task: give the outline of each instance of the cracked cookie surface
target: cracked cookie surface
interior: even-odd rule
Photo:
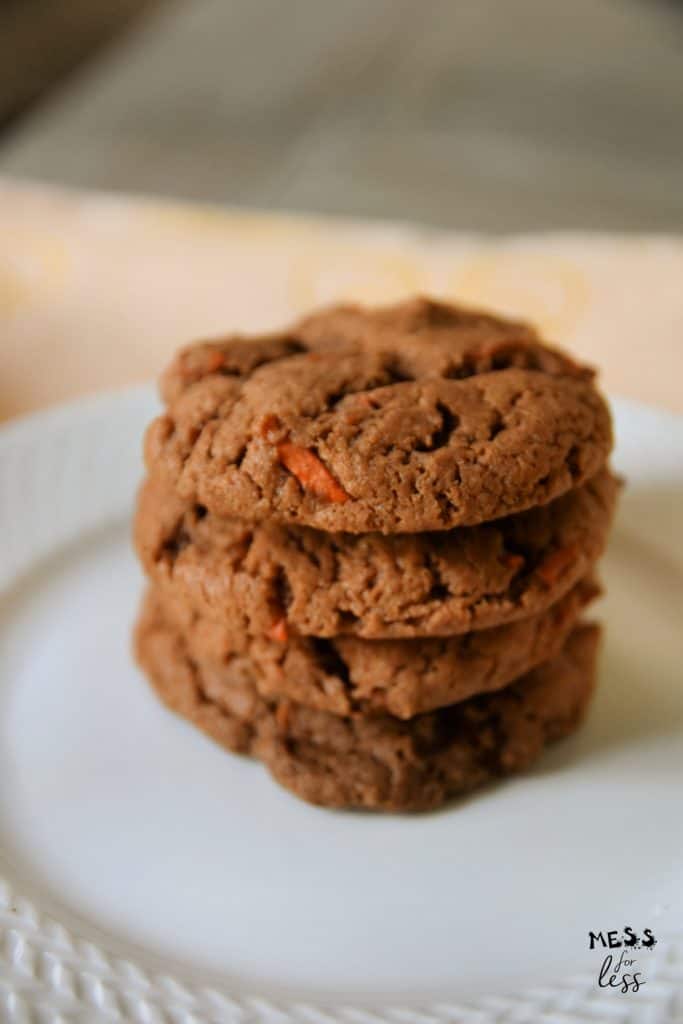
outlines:
[[[201,618],[167,593],[157,589],[155,598],[167,621],[181,632],[191,656],[207,675],[228,685],[248,671],[261,695],[287,697],[298,703],[342,716],[353,713],[372,714],[386,712],[401,719],[463,700],[481,692],[498,690],[545,660],[556,655],[587,604],[597,596],[600,588],[589,578],[577,584],[553,606],[538,615],[501,626],[453,637],[398,640],[367,640],[352,636],[326,638],[290,636],[282,639],[247,636],[235,623]]]
[[[591,371],[542,343],[529,326],[427,300],[414,300],[383,310],[337,307],[307,318],[283,334],[251,339],[236,337],[198,344],[180,352],[161,381],[167,411],[150,426],[145,443],[148,468],[170,482],[180,496],[204,506],[216,515],[304,524],[329,531],[398,533],[445,529],[484,522],[548,502],[590,478],[604,465],[612,444],[608,407],[593,386]]]
[[[619,484],[606,469],[582,486],[548,504],[483,525],[425,534],[380,535],[330,534],[304,527],[267,523],[256,524],[216,516],[180,496],[163,480],[149,479],[141,489],[135,523],[135,545],[148,577],[205,617],[226,621],[255,636],[302,634],[323,637],[350,634],[368,638],[444,636],[492,627],[541,612],[563,596],[589,569],[604,550]]]
[[[539,757],[545,746],[576,729],[585,711],[593,688],[599,629],[593,626],[575,627],[559,655],[497,693],[481,696],[404,722],[387,715],[342,718],[285,700],[260,696],[247,669],[228,684],[211,678],[192,658],[180,632],[168,624],[152,592],[147,596],[136,632],[136,656],[164,703],[228,749],[260,757],[277,781],[303,799],[326,807],[416,811],[434,808],[493,779],[525,769]]]

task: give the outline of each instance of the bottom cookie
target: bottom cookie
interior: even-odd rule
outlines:
[[[163,701],[226,748],[260,758],[277,781],[310,803],[336,808],[358,807],[391,811],[415,811],[432,809],[495,778],[525,769],[538,757],[547,744],[568,734],[578,725],[592,693],[600,628],[583,624],[574,629],[559,655],[504,689],[404,721],[387,715],[343,717],[307,708],[286,699],[260,697],[246,667],[242,679],[226,684],[192,661],[180,633],[165,621],[152,591],[146,597],[135,634],[136,657]]]

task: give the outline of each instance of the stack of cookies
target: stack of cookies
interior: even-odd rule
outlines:
[[[161,380],[165,412],[150,425],[144,446],[149,475],[140,493],[135,530],[136,548],[150,583],[136,631],[137,658],[164,702],[225,746],[261,758],[276,779],[304,799],[324,806],[424,810],[531,763],[548,744],[575,729],[593,689],[598,628],[578,621],[598,589],[593,572],[607,538],[619,484],[606,466],[612,442],[609,410],[594,385],[592,371],[542,342],[530,326],[422,298],[378,311],[343,305],[312,315],[285,332],[252,338],[234,336],[182,349]]]

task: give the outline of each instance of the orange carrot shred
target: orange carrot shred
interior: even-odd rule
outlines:
[[[207,373],[212,373],[221,369],[224,364],[225,359],[224,354],[218,351],[215,351],[207,353],[206,362],[205,364]]]
[[[280,643],[286,643],[288,640],[288,631],[286,619],[283,617],[275,621],[268,630],[268,637]]]
[[[290,442],[283,442],[277,445],[278,458],[285,467],[299,482],[303,488],[326,500],[336,503],[343,503],[349,500],[349,496],[324,465],[314,452]]]
[[[540,564],[535,570],[545,584],[549,586],[555,583],[563,573],[576,559],[579,553],[578,545],[571,544],[551,552]]]
[[[502,563],[509,569],[514,572],[516,572],[523,565],[525,560],[523,556],[509,553],[505,553],[501,559]]]

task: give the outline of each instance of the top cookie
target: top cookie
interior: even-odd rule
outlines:
[[[306,524],[323,530],[390,533],[438,530],[484,522],[549,501],[597,473],[611,449],[611,416],[592,383],[592,371],[542,343],[529,326],[441,303],[420,299],[377,311],[341,306],[308,317],[286,333],[251,339],[236,337],[194,345],[180,352],[163,377],[161,389],[168,410],[149,427],[145,446],[148,467],[171,482],[181,496],[197,501],[218,515]]]

